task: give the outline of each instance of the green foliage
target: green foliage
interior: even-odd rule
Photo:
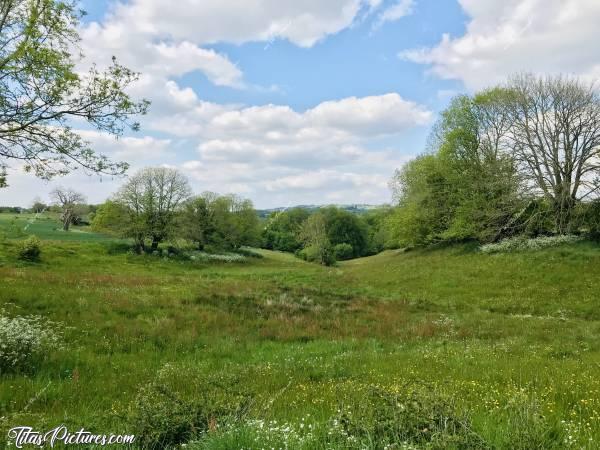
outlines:
[[[112,200],[108,200],[99,206],[95,214],[90,227],[96,232],[105,233],[119,237],[127,237],[135,234],[134,228],[135,224],[126,207]]]
[[[0,136],[0,169],[5,161],[15,159],[24,162],[25,169],[44,179],[67,173],[79,166],[98,173],[121,174],[129,167],[125,162],[113,162],[103,155],[96,154],[85,140],[71,128],[74,121],[83,120],[97,130],[119,136],[128,128],[136,131],[140,126],[131,120],[134,115],[146,113],[148,101],[134,102],[125,91],[138,78],[137,74],[120,65],[113,59],[113,64],[103,73],[93,65],[86,75],[81,75],[76,65],[78,61],[79,23],[81,13],[75,0],[47,0],[39,1],[17,0],[2,2],[0,29],[0,116],[5,118]],[[6,184],[6,173],[0,173],[0,186]]]
[[[351,244],[344,243],[340,243],[333,246],[333,252],[335,260],[340,260],[338,261],[352,259],[354,255],[354,250]]]
[[[332,248],[342,243],[346,251],[350,245],[352,254],[344,254],[343,259],[348,259],[377,253],[385,248],[389,240],[389,234],[383,218],[388,212],[387,210],[371,212],[361,215],[331,206],[311,211],[304,208],[295,208],[285,211],[272,213],[268,218],[262,234],[264,248],[275,250],[298,253],[304,258],[315,253],[314,249],[304,252],[300,252],[306,243],[302,235],[304,226],[309,218],[318,215],[322,216],[327,238]]]
[[[580,205],[580,210],[579,215],[581,218],[583,223],[582,225],[583,229],[587,232],[592,239],[596,240],[600,240],[600,200],[593,200],[595,201]]]
[[[214,430],[226,420],[242,415],[248,396],[237,389],[234,377],[213,375],[202,379],[196,371],[168,364],[160,370],[156,380],[141,388],[129,409],[129,419],[136,436],[136,441],[142,448],[162,449],[188,442],[193,438],[201,436],[210,430]]]
[[[17,258],[24,261],[35,262],[39,261],[41,253],[41,241],[35,236],[33,235],[21,241],[17,245]]]
[[[303,222],[299,235],[300,239],[304,244],[304,248],[299,252],[299,256],[308,261],[328,266],[335,264],[335,259],[332,244],[328,237],[326,219],[323,213],[318,212],[310,216],[307,220]]]
[[[111,225],[106,226],[122,228],[125,236],[134,238],[138,251],[146,250],[146,240],[150,240],[151,244],[150,251],[156,251],[160,242],[176,235],[177,217],[185,203],[191,195],[191,190],[188,179],[177,170],[163,167],[141,169],[118,190],[114,200],[119,206],[107,205],[107,213],[113,221]]]
[[[496,135],[504,125],[502,117],[497,111],[504,101],[504,91],[492,90],[473,97],[458,96],[443,113],[431,137],[432,151],[411,161],[395,174],[392,185],[399,207],[389,221],[393,229],[393,237],[400,245],[407,246],[422,245],[442,241],[459,241],[475,239],[481,242],[492,242],[502,235],[507,225],[522,205],[519,193],[520,183],[515,164],[511,158],[501,151]]]
[[[335,255],[330,243],[324,242],[325,243],[308,245],[298,252],[298,256],[304,260],[310,262],[314,262],[322,265],[329,266],[335,264],[336,260]]]
[[[367,223],[357,215],[341,209],[333,207],[328,207],[319,212],[324,215],[327,233],[327,237],[333,246],[340,244],[349,244],[352,248],[352,257],[357,257],[367,255],[369,249]]]
[[[179,218],[180,227],[182,237],[194,242],[200,250],[208,247],[217,250],[234,250],[244,246],[250,246],[257,245],[259,241],[259,220],[251,201],[233,195],[221,196],[208,192],[187,201]]]
[[[295,252],[302,248],[302,243],[299,238],[299,234],[302,223],[310,216],[309,211],[303,208],[293,208],[284,211],[272,213],[267,219],[266,224],[262,233],[263,245],[266,249],[290,252]]]

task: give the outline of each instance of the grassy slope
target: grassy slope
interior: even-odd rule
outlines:
[[[64,232],[61,225],[58,222],[58,214],[50,213],[37,214],[18,214],[0,213],[0,237],[15,238],[19,238],[31,234],[37,235],[40,239],[53,240],[85,242],[91,242],[112,240],[110,237],[97,233],[91,232],[88,226],[72,226],[70,232]]]
[[[389,252],[327,268],[307,264],[287,255],[264,251],[265,258],[245,264],[204,265],[123,254],[109,255],[105,243],[47,243],[42,263],[34,265],[18,264],[11,255],[13,243],[6,241],[0,252],[0,304],[13,313],[35,313],[65,323],[68,350],[51,355],[34,376],[2,375],[0,385],[0,431],[17,424],[48,426],[60,423],[102,431],[127,429],[123,419],[140,387],[157,378],[157,372],[169,362],[180,373],[222,377],[233,373],[235,389],[243,389],[254,397],[249,416],[298,423],[310,413],[311,420],[326,421],[343,402],[359,401],[369,383],[395,390],[418,384],[451,397],[472,417],[477,431],[489,442],[501,447],[515,446],[513,433],[520,415],[527,415],[526,428],[537,418],[566,432],[557,439],[573,438],[579,448],[600,442],[600,310],[598,306],[600,249],[588,243],[536,252],[506,255],[482,255],[463,247],[424,252]],[[175,376],[183,395],[198,395]]]

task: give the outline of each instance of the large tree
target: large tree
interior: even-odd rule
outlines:
[[[127,169],[127,163],[110,161],[107,157],[96,153],[90,146],[72,127],[76,121],[84,121],[93,128],[117,136],[121,135],[127,128],[138,130],[138,124],[131,119],[134,115],[146,113],[148,101],[135,102],[124,90],[137,79],[137,74],[118,64],[113,57],[113,64],[104,72],[93,65],[88,71],[80,71],[81,53],[78,47],[79,37],[77,30],[81,14],[75,0],[0,0],[0,186],[6,185],[5,168],[10,161],[20,161],[26,169],[45,179],[67,173],[78,167],[83,167],[94,173],[121,174]]]
[[[510,142],[516,160],[532,186],[543,195],[552,206],[556,231],[560,233],[570,232],[573,224],[573,212],[578,201],[595,197],[600,189],[600,94],[596,86],[584,83],[577,79],[563,76],[541,78],[530,75],[519,75],[510,80],[507,87],[511,97],[508,110],[510,114]]]
[[[410,162],[397,172],[392,182],[392,188],[400,207],[392,219],[398,240],[405,245],[421,244],[443,240],[477,239],[484,242],[496,239],[503,232],[520,205],[520,180],[513,160],[506,147],[506,137],[511,123],[506,111],[507,93],[501,89],[494,89],[471,96],[457,96],[442,114],[432,133],[430,141],[431,151]]]
[[[146,168],[139,171],[124,184],[115,196],[115,202],[126,209],[129,217],[127,221],[135,235],[130,236],[135,238],[139,249],[143,250],[145,246],[145,239],[149,238],[151,242],[151,249],[156,250],[160,242],[172,235],[177,214],[191,195],[191,189],[187,178],[175,169],[158,167],[160,168]]]

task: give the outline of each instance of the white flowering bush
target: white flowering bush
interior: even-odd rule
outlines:
[[[247,257],[236,253],[214,254],[203,252],[193,252],[189,257],[192,261],[209,262],[215,262],[236,263],[240,263],[247,262]]]
[[[525,237],[516,237],[503,240],[497,243],[483,245],[479,249],[484,253],[504,253],[516,251],[520,251],[535,250],[567,244],[571,244],[579,241],[583,239],[582,237],[573,235],[559,235],[557,236],[542,236],[535,238],[529,239]]]
[[[61,347],[62,337],[60,332],[56,331],[56,325],[40,316],[24,316],[8,317],[0,310],[0,373],[17,371],[31,368],[40,357],[47,352]]]

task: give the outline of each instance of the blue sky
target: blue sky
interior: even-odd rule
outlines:
[[[82,0],[82,6],[88,13],[81,26],[82,48],[87,57],[81,69],[94,62],[107,65],[112,55],[143,75],[130,94],[152,100],[151,113],[142,120],[142,131],[117,140],[84,127],[80,132],[100,152],[132,164],[132,172],[144,166],[166,165],[184,171],[196,191],[235,192],[253,200],[257,208],[312,203],[383,203],[391,201],[387,183],[397,167],[424,150],[426,137],[438,114],[455,94],[472,92],[501,82],[512,73],[529,71],[542,74],[568,72],[594,81],[600,74],[600,52],[592,44],[600,14],[600,2],[593,0],[328,0],[178,0]],[[91,202],[100,202],[110,196],[124,180],[100,178],[80,172],[46,183],[32,178],[11,167],[8,189],[0,190],[0,204],[29,204],[35,195],[44,199],[57,184],[81,190]]]

